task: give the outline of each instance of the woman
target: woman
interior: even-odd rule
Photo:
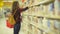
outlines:
[[[21,21],[22,21],[21,14],[22,11],[24,11],[28,9],[28,7],[22,9],[22,8],[19,8],[19,4],[18,1],[14,1],[12,6],[12,16],[14,14],[14,18],[16,22],[16,24],[14,25],[14,34],[19,34],[19,31],[21,27]],[[14,14],[14,12],[16,13]],[[16,11],[16,12],[15,11]]]

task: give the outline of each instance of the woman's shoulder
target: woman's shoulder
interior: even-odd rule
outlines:
[[[22,9],[20,8],[17,9],[18,12],[22,12]]]

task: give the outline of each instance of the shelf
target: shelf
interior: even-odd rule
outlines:
[[[52,15],[53,16],[48,15],[44,16],[49,19],[56,20],[60,20],[60,16],[56,16]]]
[[[25,12],[21,14],[25,15],[23,16],[28,16],[39,17],[44,17],[44,15],[42,14],[38,14],[32,13],[32,14]]]
[[[53,19],[60,20],[60,16],[52,15],[51,15],[47,14],[49,15],[41,13],[39,14],[40,13],[35,13],[29,14],[31,13],[24,12],[23,15],[26,16],[30,16],[39,17],[43,17],[44,19],[44,17],[48,19]]]
[[[47,29],[46,28],[41,26],[41,28],[38,24],[37,26],[36,23],[34,23],[30,22],[29,24],[30,24],[34,27],[35,27],[39,30],[41,30],[47,33],[48,33],[52,34],[50,33],[55,33],[56,30],[54,29],[52,29],[46,32]],[[25,22],[24,24],[28,25],[28,21],[27,24]],[[30,29],[29,31],[31,32]],[[51,32],[51,31],[52,31],[53,32]]]

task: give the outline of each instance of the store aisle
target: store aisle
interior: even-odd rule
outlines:
[[[0,21],[0,34],[13,34],[13,27],[12,29],[7,27],[6,24],[6,19],[5,18],[1,18]],[[19,31],[19,34],[23,34],[22,30],[20,33]]]
[[[5,18],[1,18],[0,21],[0,34],[12,34],[14,32],[12,30],[14,29],[11,29],[6,26],[6,22]]]

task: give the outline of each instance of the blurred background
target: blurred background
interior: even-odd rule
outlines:
[[[23,22],[22,20],[21,31],[20,30],[19,34],[60,34],[60,0],[55,0],[55,2],[53,3],[51,3],[47,5],[42,5],[35,7],[33,7],[27,10],[21,14],[22,16]],[[7,23],[6,22],[8,17],[7,16],[10,12],[11,14],[12,2],[15,1],[19,1],[20,7],[25,8],[23,7],[29,6],[29,7],[40,3],[41,2],[45,0],[0,0],[0,34],[13,34],[13,28],[11,28],[7,27]]]

